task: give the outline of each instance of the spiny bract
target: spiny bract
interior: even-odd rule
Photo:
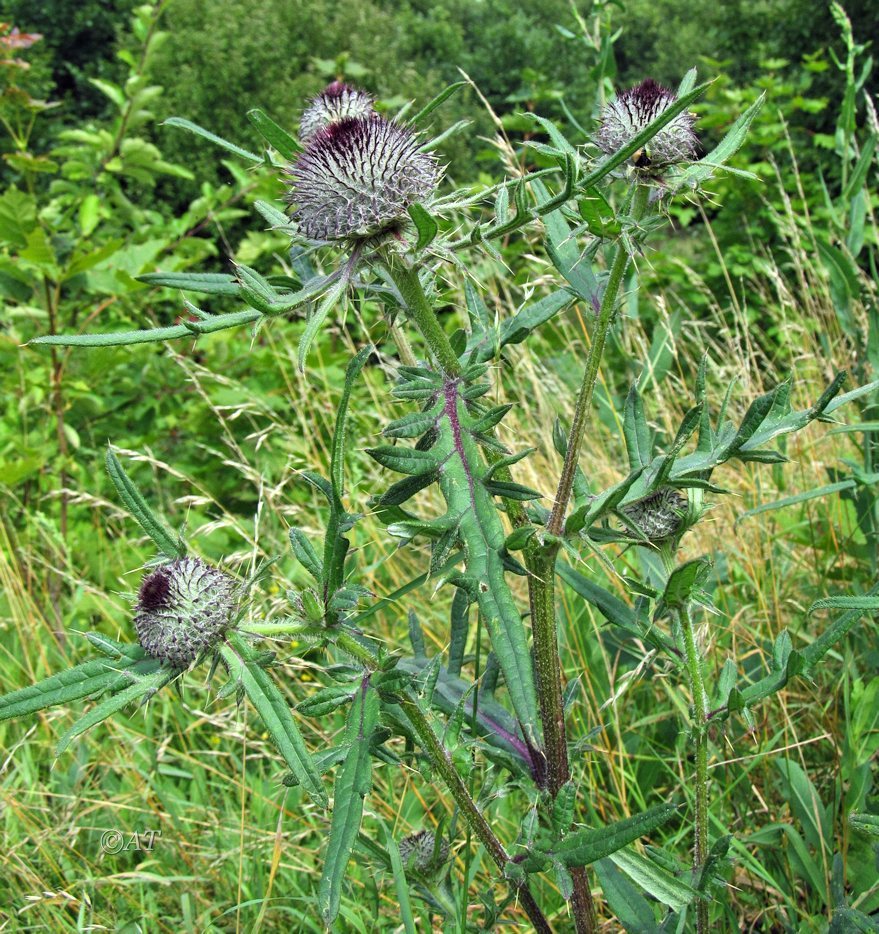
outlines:
[[[412,203],[428,200],[438,184],[441,172],[436,158],[420,150],[420,141],[407,129],[374,114],[366,117],[347,117],[315,132],[304,150],[288,170],[292,182],[288,199],[294,206],[292,214],[304,236],[311,240],[328,241],[365,239],[398,232],[408,218],[407,209]]]
[[[653,543],[659,543],[675,536],[681,529],[688,505],[687,498],[674,488],[663,487],[656,491],[620,508],[623,513],[647,540]]]
[[[401,839],[399,846],[401,859],[405,868],[426,876],[437,871],[447,862],[449,855],[449,843],[441,838],[438,849],[435,833],[428,830],[422,830]]]
[[[672,91],[660,85],[652,79],[647,79],[638,85],[621,92],[605,106],[596,138],[599,149],[608,154],[615,153],[632,140],[676,101],[677,97]],[[695,157],[698,139],[693,130],[694,115],[683,111],[658,132],[633,159],[638,168],[649,170],[689,161]]]
[[[134,623],[140,644],[149,655],[180,668],[187,667],[203,652],[213,647],[232,623],[236,607],[236,583],[234,579],[198,558],[186,557],[171,561],[156,568],[143,579],[139,592]]]
[[[318,131],[332,124],[350,117],[364,117],[373,113],[374,97],[366,92],[335,80],[312,100],[302,115],[299,130],[300,138],[305,142]]]

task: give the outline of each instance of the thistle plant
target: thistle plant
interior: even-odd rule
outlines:
[[[302,369],[326,319],[355,298],[373,310],[376,344],[395,375],[389,401],[401,407],[366,453],[395,479],[369,497],[346,489],[345,470],[352,453],[350,399],[376,347],[366,342],[350,361],[336,417],[328,474],[302,473],[326,502],[323,542],[315,543],[300,527],[289,530],[292,552],[313,583],[289,595],[289,616],[263,619],[246,594],[271,568],[242,583],[189,553],[190,546],[157,516],[111,449],[106,463],[121,500],[155,545],[159,561],[146,571],[132,618],[139,643],[122,644],[92,632],[87,639],[106,655],[0,699],[0,717],[7,718],[88,697],[98,701],[61,739],[59,753],[79,734],[127,705],[148,700],[204,658],[224,681],[217,695],[252,701],[288,770],[285,781],[328,807],[324,775],[333,772],[333,803],[318,902],[327,927],[338,920],[347,868],[359,844],[440,917],[445,930],[474,930],[467,913],[473,840],[487,857],[493,881],[507,893],[493,917],[506,922],[518,905],[536,931],[597,930],[594,865],[608,904],[609,877],[601,861],[667,826],[688,824],[693,856],[688,872],[662,876],[675,893],[674,909],[652,901],[648,873],[630,873],[625,904],[614,902],[619,924],[632,931],[646,915],[658,930],[708,930],[722,895],[729,836],[710,837],[712,726],[749,711],[795,676],[806,675],[861,615],[853,608],[801,652],[782,636],[765,678],[747,677],[732,664],[713,685],[697,630],[718,585],[708,558],[687,556],[688,535],[723,491],[713,474],[731,463],[781,464],[786,458],[774,442],[872,390],[870,385],[839,396],[846,374],[840,374],[810,408],[792,409],[790,380],[754,400],[738,424],[728,414],[729,399],[712,415],[706,359],[694,377],[693,402],[670,443],[658,443],[638,382],[617,405],[628,455],[617,482],[604,491],[589,486],[589,439],[595,388],[610,333],[620,327],[623,288],[665,221],[670,198],[694,197],[739,147],[762,100],[742,115],[716,147],[701,159],[690,108],[704,90],[691,71],[675,93],[648,80],[608,101],[591,140],[577,146],[544,120],[548,141],[531,145],[544,165],[484,189],[444,192],[438,139],[426,139],[425,125],[456,85],[410,117],[386,118],[367,92],[333,82],[305,108],[297,137],[258,111],[250,112],[268,147],[261,157],[220,140],[243,158],[272,166],[286,186],[286,205],[258,202],[263,221],[290,236],[298,280],[275,281],[240,263],[233,275],[155,272],[140,278],[149,285],[227,296],[243,307],[216,316],[188,301],[193,320],[147,331],[47,336],[33,343],[85,347],[194,339],[234,326],[288,326],[276,318],[305,309],[298,359]],[[565,682],[556,581],[593,605],[613,629],[676,672],[687,707],[695,771],[679,791],[605,825],[590,807],[590,786],[569,727],[576,694]],[[550,438],[534,425],[523,449],[510,449],[497,431],[512,407],[495,399],[504,388],[494,363],[575,304],[588,309],[591,331],[569,427],[557,423],[550,439],[562,462],[551,500],[516,480],[517,465]],[[452,335],[436,314],[444,284],[516,234],[541,239],[558,285],[496,324],[476,286],[467,282],[466,316]],[[453,833],[425,831],[385,846],[359,833],[375,767],[414,762],[454,802]],[[378,605],[360,578],[360,556],[350,549],[350,531],[368,509],[399,548],[427,544],[424,573],[390,598],[407,610],[411,649],[381,642],[369,626]],[[327,681],[297,704],[304,717],[347,711],[340,741],[309,751],[278,683],[285,674],[257,641],[280,637],[308,641],[326,661]],[[425,582],[454,590],[446,649],[429,656],[419,621],[419,589]],[[490,786],[502,776],[520,799],[524,816],[515,840],[503,840],[492,814]],[[624,601],[575,567],[585,555],[598,555],[628,586]],[[432,514],[420,492],[435,486],[442,506]],[[216,141],[205,129],[176,122]]]

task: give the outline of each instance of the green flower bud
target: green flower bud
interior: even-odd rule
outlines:
[[[677,490],[671,487],[662,487],[648,495],[623,506],[620,510],[638,531],[653,544],[659,544],[676,536],[682,529],[688,506],[687,498]]]
[[[405,837],[400,841],[399,848],[402,861],[406,870],[422,876],[433,876],[445,865],[449,858],[450,850],[448,842],[444,839],[440,840],[438,846],[435,834],[431,831],[423,830]]]
[[[149,655],[180,668],[187,667],[205,651],[215,646],[233,622],[237,604],[235,579],[197,558],[187,557],[171,561],[156,568],[144,578],[139,592],[134,623],[140,644]]]

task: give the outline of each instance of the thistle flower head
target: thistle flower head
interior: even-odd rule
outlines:
[[[674,93],[650,78],[637,85],[620,93],[605,106],[596,138],[599,147],[605,154],[611,154],[622,148],[673,104],[678,99]],[[683,111],[656,134],[643,149],[632,156],[632,161],[639,169],[657,169],[692,160],[699,140],[693,130],[694,115]]]
[[[431,831],[423,830],[405,837],[400,842],[399,847],[402,863],[406,869],[421,875],[432,875],[439,871],[448,860],[450,848],[448,842],[444,839],[440,839],[438,848],[435,834]]]
[[[235,592],[236,582],[226,574],[197,558],[187,557],[173,560],[154,569],[143,580],[139,592],[134,623],[140,644],[149,655],[178,667],[187,667],[204,651],[214,646],[232,622],[236,607]]]
[[[292,181],[288,198],[295,207],[292,214],[304,236],[313,240],[329,241],[366,239],[397,232],[408,219],[407,208],[414,202],[427,200],[438,185],[441,171],[436,158],[420,150],[420,143],[411,131],[375,114],[343,118],[315,132],[288,172]]]
[[[673,538],[682,529],[688,506],[687,498],[673,487],[662,487],[649,495],[621,507],[621,511],[644,537],[654,544],[658,544]]]
[[[374,98],[366,92],[349,86],[339,81],[334,81],[312,100],[302,115],[300,122],[300,137],[304,143],[321,129],[350,117],[364,117],[373,113]]]

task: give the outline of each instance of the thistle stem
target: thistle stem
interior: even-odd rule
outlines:
[[[474,801],[458,771],[417,699],[411,692],[405,691],[398,696],[399,705],[404,710],[433,766],[442,777],[459,810],[502,874],[510,861],[508,854]],[[525,882],[515,886],[517,896],[535,930],[541,934],[552,934],[552,929],[530,891],[529,885]],[[339,647],[371,669],[375,668],[377,660],[368,648],[349,636],[340,633],[336,640]]]
[[[603,353],[607,335],[615,315],[619,290],[630,260],[629,251],[623,242],[617,246],[600,307],[599,315],[587,357],[583,378],[576,402],[574,415],[568,440],[567,450],[552,512],[547,523],[547,530],[551,535],[560,536],[563,532],[565,514],[570,498],[586,427],[590,417],[595,384]],[[642,218],[646,210],[649,188],[645,185],[639,185],[635,188],[631,212],[636,222]]]
[[[685,651],[687,669],[694,709],[693,733],[695,746],[696,775],[695,780],[695,819],[694,874],[697,881],[708,855],[708,770],[707,766],[708,698],[704,680],[703,661],[697,645],[694,628],[688,607],[684,606],[679,613]],[[699,899],[696,906],[697,916],[697,934],[706,934],[709,928],[708,905],[704,899]]]
[[[445,375],[455,377],[461,374],[461,368],[458,358],[425,295],[416,270],[405,262],[401,257],[387,256],[386,267],[405,304],[407,315],[415,324],[428,346],[433,356]]]
[[[555,606],[555,566],[565,519],[587,424],[591,414],[594,388],[603,353],[607,335],[615,315],[619,291],[630,260],[629,251],[623,242],[616,249],[595,328],[577,401],[562,472],[551,514],[546,527],[547,539],[541,542],[534,536],[526,549],[526,563],[530,572],[529,581],[537,688],[546,749],[548,786],[554,798],[571,776],[564,715],[562,678]],[[573,908],[576,929],[579,934],[595,931],[596,925],[595,909],[585,869],[580,868],[574,874]],[[631,212],[636,222],[645,214],[649,190],[647,186],[637,185],[633,191]]]

